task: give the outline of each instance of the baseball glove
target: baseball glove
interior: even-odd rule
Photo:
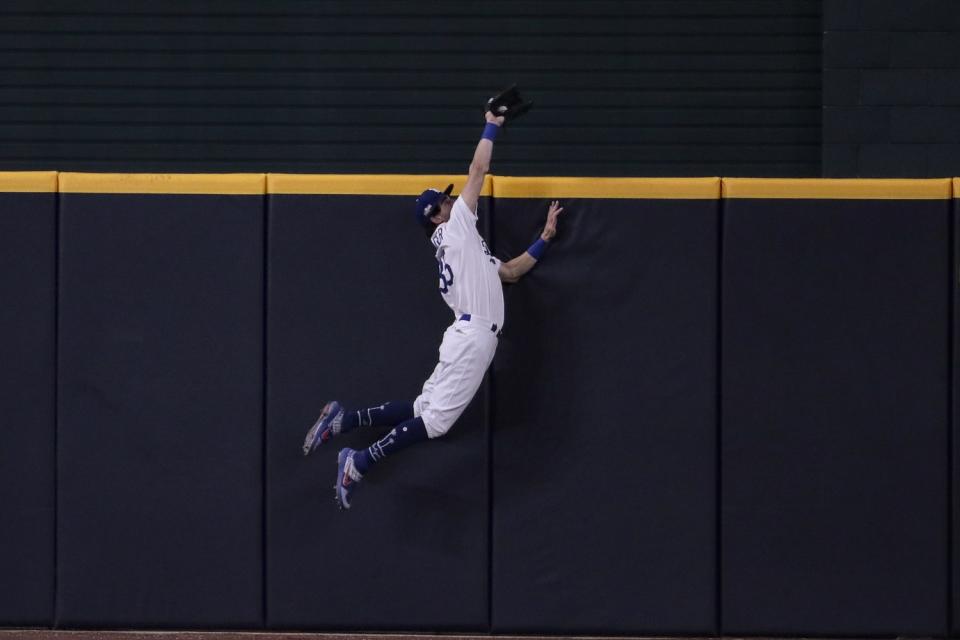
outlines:
[[[487,101],[485,110],[490,112],[496,116],[504,116],[506,124],[529,111],[533,104],[532,102],[524,102],[520,95],[516,85],[512,85],[507,89],[492,97]]]

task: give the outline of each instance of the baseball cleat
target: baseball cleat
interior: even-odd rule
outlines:
[[[338,467],[337,478],[335,488],[336,500],[340,509],[350,509],[351,503],[351,496],[357,484],[363,478],[354,463],[354,457],[357,452],[349,448],[340,449],[338,456]]]
[[[344,411],[339,402],[334,400],[326,403],[318,419],[306,436],[303,447],[304,456],[308,455],[320,445],[328,441],[341,432],[341,425]]]

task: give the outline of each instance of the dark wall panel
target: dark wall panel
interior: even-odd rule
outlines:
[[[387,429],[359,431],[305,459],[300,450],[304,434],[328,398],[359,407],[415,397],[433,366],[450,313],[437,293],[433,248],[412,221],[411,196],[94,195],[65,190],[58,218],[55,194],[0,192],[0,350],[8,381],[0,389],[0,625],[118,628],[247,628],[644,635],[937,636],[960,619],[960,439],[948,382],[960,355],[949,325],[957,326],[956,247],[960,245],[960,200],[727,199],[719,200],[565,199],[559,237],[523,282],[506,287],[507,320],[491,379],[447,437],[412,448],[378,467],[359,487],[354,510],[340,513],[333,501],[336,450],[367,445]],[[500,179],[497,200],[482,199],[481,229],[501,259],[521,253],[540,232],[549,199],[515,196],[543,179]],[[554,180],[570,191],[604,189],[603,182]],[[858,188],[924,189],[913,183],[865,183]]]
[[[498,633],[705,634],[715,633],[715,494],[718,200],[572,200],[563,201],[559,235],[540,264],[507,292],[507,319],[494,369],[493,476],[493,630]],[[518,255],[535,239],[545,219],[547,199],[496,199],[495,251],[502,259]]]
[[[957,288],[960,284],[960,264],[957,259],[960,255],[960,178],[953,178],[953,223],[954,237],[952,270],[949,279],[953,294],[953,364],[952,415],[953,419],[952,432],[952,448],[950,465],[953,473],[951,498],[952,528],[952,558],[953,564],[950,600],[952,604],[952,634],[960,634],[960,419],[958,419],[958,407],[960,379],[958,368],[960,364],[960,342],[958,338],[960,326],[960,296],[957,292]]]
[[[488,623],[488,443],[486,391],[482,388],[465,414],[445,437],[410,448],[373,469],[358,488],[350,511],[340,512],[334,501],[337,451],[342,447],[362,448],[382,436],[388,429],[360,429],[303,458],[302,440],[327,400],[336,399],[353,408],[373,406],[389,400],[414,400],[435,365],[442,334],[453,318],[438,292],[434,249],[412,217],[414,196],[359,196],[271,195],[269,209],[268,464],[268,626],[278,628],[347,629],[486,630]],[[485,225],[490,204],[483,202],[479,221]]]
[[[944,200],[877,200],[731,199],[725,201],[722,278],[722,614],[725,633],[788,635],[940,635],[946,627],[947,540],[946,455],[948,420],[948,203]]]
[[[61,194],[59,420],[58,613],[60,626],[230,628],[262,625],[262,453],[264,204],[262,196],[180,195],[101,195],[67,193]]]
[[[55,293],[56,193],[5,193],[0,193],[0,359],[3,374],[0,386],[0,506],[0,625],[50,625],[53,620],[55,467],[54,352]]]

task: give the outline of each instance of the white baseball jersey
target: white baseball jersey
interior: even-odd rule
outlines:
[[[498,341],[497,334],[504,322],[504,299],[498,272],[500,261],[494,258],[476,228],[477,216],[459,197],[452,207],[450,220],[438,226],[431,238],[434,245],[439,266],[441,295],[454,313],[455,321],[445,332],[439,351],[439,361],[414,403],[414,415],[422,418],[429,437],[434,438],[444,435],[461,415],[482,383],[484,375],[493,358]],[[469,320],[461,320],[465,313],[471,316]]]
[[[439,225],[430,239],[436,248],[436,257],[439,265],[440,293],[457,318],[465,314],[488,320],[502,329],[504,321],[504,303],[502,287],[498,273],[500,261],[494,257],[476,227],[478,217],[459,196],[452,207],[450,220]]]

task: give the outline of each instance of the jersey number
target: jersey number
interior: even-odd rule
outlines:
[[[454,279],[452,270],[450,266],[438,258],[439,272],[439,288],[442,294],[448,293],[450,285],[452,286]]]

